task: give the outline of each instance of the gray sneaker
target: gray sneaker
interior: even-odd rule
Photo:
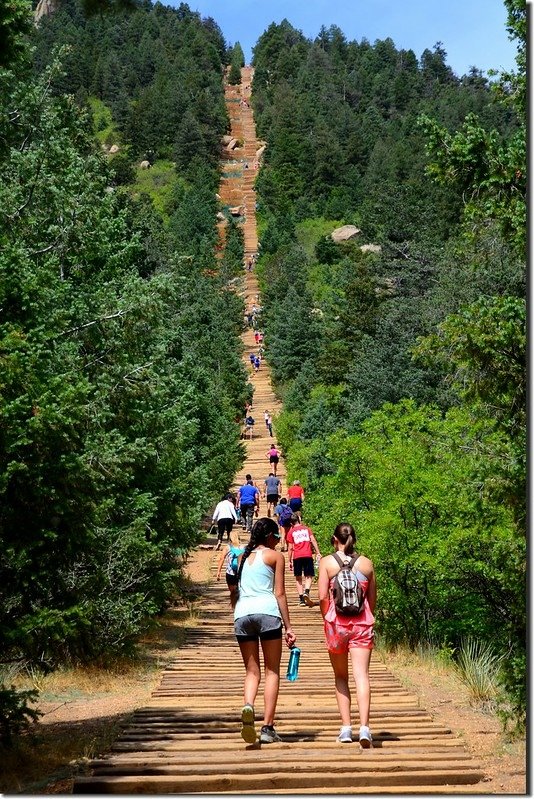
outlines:
[[[337,739],[338,742],[345,743],[352,743],[352,730],[351,726],[341,726],[340,733]]]
[[[242,727],[241,730],[241,736],[245,742],[251,744],[256,742],[257,738],[254,722],[255,721],[254,708],[249,704],[245,704],[242,709],[241,714]]]
[[[275,731],[274,727],[262,726],[260,736],[260,743],[268,743],[281,742],[282,740],[280,736]]]

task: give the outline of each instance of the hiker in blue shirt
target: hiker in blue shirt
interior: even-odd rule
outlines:
[[[291,517],[293,512],[287,501],[287,497],[282,497],[274,509],[274,513],[279,525],[281,540],[281,551],[287,551],[286,538],[287,533],[291,527]]]
[[[238,494],[237,502],[241,510],[242,519],[245,521],[245,527],[249,533],[252,527],[252,522],[254,511],[258,516],[259,510],[260,491],[254,484],[251,474],[246,474],[246,483],[240,487]]]

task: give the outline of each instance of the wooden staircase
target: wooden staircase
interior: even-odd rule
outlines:
[[[323,793],[479,793],[483,772],[451,730],[438,725],[374,654],[371,664],[372,695],[370,724],[375,742],[372,749],[362,750],[357,743],[341,744],[336,741],[340,722],[334,694],[333,677],[323,640],[319,609],[295,606],[296,591],[288,579],[291,619],[302,653],[298,680],[292,684],[282,677],[275,725],[284,742],[270,745],[246,745],[239,736],[244,669],[234,635],[226,585],[214,581],[216,556],[213,552],[211,580],[205,587],[201,605],[202,623],[190,632],[180,657],[168,665],[149,705],[137,711],[107,757],[91,762],[92,776],[75,780],[74,793],[160,794],[165,793]],[[256,709],[258,728],[262,721],[261,686]],[[288,657],[287,650],[283,656],[284,675]],[[353,714],[353,723],[357,729],[357,714]]]
[[[484,773],[454,733],[433,720],[374,653],[371,663],[371,725],[374,747],[363,751],[357,743],[341,744],[336,741],[340,722],[334,691],[333,676],[325,646],[319,609],[298,606],[296,589],[289,571],[286,583],[292,623],[302,653],[298,681],[291,683],[284,679],[289,651],[284,650],[280,693],[275,722],[283,743],[246,745],[240,737],[240,712],[243,701],[244,669],[235,639],[226,583],[214,580],[218,552],[210,553],[210,572],[197,607],[200,624],[189,631],[179,657],[167,666],[148,706],[136,711],[107,756],[89,762],[90,776],[75,779],[75,794],[162,794],[175,793],[248,794],[448,794],[479,793]],[[265,408],[274,413],[280,408],[271,389],[268,367],[264,365],[252,379],[255,389],[253,411],[256,421],[254,439],[246,442],[247,458],[234,483],[242,485],[245,473],[250,472],[261,487],[269,469],[266,453],[271,440],[262,418]],[[222,178],[220,192],[224,202],[246,205],[245,246],[247,254],[257,251],[255,216],[254,169],[249,167],[240,178]],[[252,111],[236,103],[236,87],[227,87],[227,103],[232,118],[232,135],[244,137],[246,158],[254,158],[257,147]],[[242,286],[247,301],[253,301],[258,290],[255,274],[246,272]],[[255,347],[252,330],[244,332],[245,360]],[[258,729],[262,722],[262,688],[261,684],[256,711]],[[242,86],[251,85],[251,70],[242,70]],[[285,490],[285,469],[281,461],[278,472]],[[356,704],[353,697],[353,727],[358,728]]]

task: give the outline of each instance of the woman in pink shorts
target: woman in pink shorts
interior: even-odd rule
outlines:
[[[345,743],[352,742],[351,711],[351,700],[348,663],[349,653],[355,682],[360,721],[359,743],[362,748],[368,748],[373,744],[369,725],[370,697],[369,667],[374,637],[374,611],[376,600],[376,586],[373,562],[363,555],[358,556],[354,568],[364,593],[364,608],[358,616],[342,616],[337,613],[332,594],[333,579],[341,568],[333,555],[327,555],[320,560],[318,587],[320,607],[324,622],[326,645],[334,673],[336,696],[342,724],[338,741]],[[348,559],[353,556],[356,539],[353,527],[347,523],[340,523],[335,529],[331,542],[337,554]]]

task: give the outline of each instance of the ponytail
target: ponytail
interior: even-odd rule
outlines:
[[[337,525],[334,531],[333,537],[343,544],[344,548],[344,554],[351,555],[354,553],[354,546],[356,542],[356,535],[354,529],[350,523],[343,522]]]

